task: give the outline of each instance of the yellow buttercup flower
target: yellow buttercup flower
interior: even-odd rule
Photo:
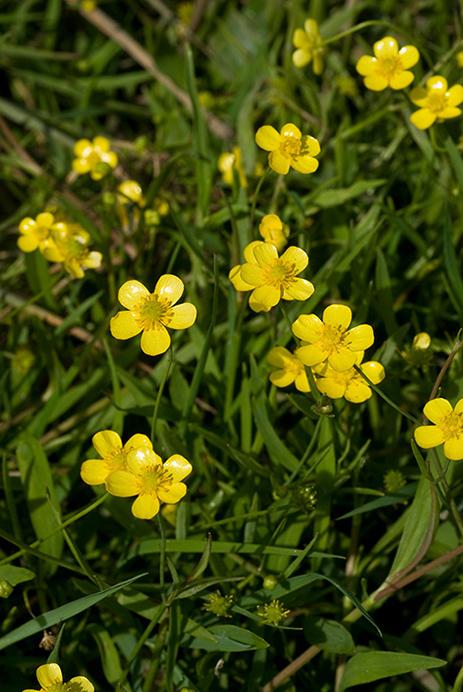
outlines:
[[[372,327],[366,324],[348,329],[352,319],[352,310],[346,305],[332,304],[323,311],[323,321],[314,314],[300,316],[293,324],[292,329],[295,336],[308,343],[298,348],[298,355],[304,364],[310,367],[314,366],[327,360],[333,369],[341,372],[353,367],[357,360],[358,351],[363,351],[372,345],[374,340],[374,335]]]
[[[93,180],[98,180],[104,177],[110,168],[115,168],[119,162],[116,153],[110,151],[110,143],[108,139],[101,136],[97,136],[91,141],[87,139],[81,139],[77,141],[74,147],[74,153],[77,158],[72,161],[72,169],[80,175],[89,172]]]
[[[132,512],[135,517],[142,519],[152,519],[159,511],[161,502],[172,504],[176,503],[184,497],[187,491],[187,486],[181,481],[193,470],[191,465],[182,455],[174,454],[163,464],[161,457],[154,452],[151,447],[139,447],[128,452],[126,461],[128,470],[115,470],[107,480],[107,489],[111,494],[121,497],[127,497],[138,495],[132,506]]]
[[[288,225],[283,223],[277,214],[266,214],[263,218],[259,226],[259,231],[265,242],[273,244],[280,253],[287,244],[287,238],[289,237],[290,231]]]
[[[333,399],[343,398],[352,403],[361,403],[372,397],[372,390],[362,376],[352,367],[341,372],[337,371],[327,363],[317,367],[316,371],[319,376],[316,381],[317,387],[321,393]],[[385,371],[383,365],[375,361],[370,361],[362,363],[364,352],[360,350],[356,355],[356,364],[359,368],[373,384],[377,384],[383,380],[385,376]]]
[[[102,259],[102,253],[95,251],[90,251],[88,245],[90,238],[89,234],[78,224],[59,222],[54,225],[50,236],[41,243],[40,249],[45,258],[50,261],[63,263],[64,267],[68,273],[77,278],[82,278],[84,275],[84,268],[97,268],[101,265]]]
[[[171,339],[166,327],[176,330],[190,328],[195,321],[197,314],[196,307],[190,303],[175,305],[183,293],[185,284],[175,275],[168,274],[160,277],[152,294],[140,281],[131,280],[124,283],[119,290],[118,297],[120,303],[128,310],[119,312],[110,320],[110,330],[113,336],[118,339],[128,339],[142,332],[141,343],[141,350],[148,355],[158,355],[165,352],[170,347]]]
[[[138,182],[134,180],[126,180],[119,184],[117,188],[118,192],[117,197],[118,204],[126,205],[132,202],[141,207],[145,207],[146,201],[143,195],[142,189]]]
[[[419,426],[414,432],[415,441],[421,447],[427,449],[444,444],[444,453],[447,458],[451,460],[458,460],[463,459],[463,399],[459,400],[454,409],[448,400],[441,398],[437,398],[428,402],[424,407],[423,411],[425,415],[434,425],[429,425]]]
[[[55,219],[54,215],[48,212],[44,212],[37,215],[35,219],[29,217],[23,218],[19,225],[20,236],[17,241],[18,247],[24,252],[32,252],[38,248],[44,240],[48,238],[55,223]]]
[[[238,174],[241,187],[245,189],[248,185],[246,176],[243,168],[241,151],[239,146],[233,147],[232,152],[225,152],[220,155],[218,161],[218,168],[222,175],[222,179],[226,184],[231,186],[233,183],[233,171],[236,170]]]
[[[22,692],[94,692],[94,686],[86,677],[80,676],[74,677],[68,683],[63,683],[63,677],[61,669],[59,665],[55,663],[43,664],[37,669],[36,673],[38,681],[41,687],[39,691],[30,689],[24,690]]]
[[[323,59],[327,49],[323,45],[323,40],[319,32],[318,25],[314,19],[308,18],[304,24],[304,30],[300,28],[296,29],[293,35],[293,44],[297,49],[292,56],[293,63],[298,67],[303,67],[312,61],[314,74],[319,75],[323,72]]]
[[[134,434],[124,446],[120,437],[116,432],[106,430],[97,433],[93,436],[92,441],[94,447],[103,459],[90,459],[83,462],[81,469],[80,474],[84,482],[90,485],[95,485],[106,484],[108,479],[113,472],[117,470],[127,470],[127,466],[126,461],[128,452],[139,447],[143,447],[152,448],[152,444],[149,438],[143,434]]]
[[[362,56],[356,65],[356,69],[364,78],[364,83],[367,88],[374,91],[381,91],[389,87],[395,90],[400,90],[410,85],[414,78],[413,73],[407,70],[419,61],[419,51],[412,45],[405,46],[399,50],[397,42],[394,38],[387,36],[374,44],[373,50],[376,57]]]
[[[436,121],[453,118],[459,116],[462,111],[458,107],[463,101],[463,86],[459,84],[452,86],[449,90],[447,81],[444,77],[437,75],[430,78],[426,81],[426,88],[422,87],[417,87],[412,90],[410,94],[410,99],[415,105],[420,106],[419,110],[413,113],[410,117],[411,122],[420,129],[427,129]]]
[[[273,245],[260,241],[256,241],[247,246],[244,252],[247,262],[238,268],[236,267],[231,270],[229,277],[237,290],[253,290],[248,303],[255,312],[268,311],[282,299],[289,300],[305,300],[311,296],[314,291],[314,287],[311,282],[296,276],[307,267],[309,260],[308,256],[301,248],[289,247],[280,258],[277,250]]]
[[[258,146],[269,152],[269,166],[278,173],[285,175],[289,172],[290,166],[301,173],[310,174],[317,170],[319,163],[315,157],[320,153],[320,146],[318,141],[313,137],[306,135],[302,136],[301,130],[291,123],[287,123],[281,130],[279,134],[272,126],[263,126],[256,132],[256,141]]]
[[[275,347],[267,354],[267,359],[270,364],[280,368],[269,375],[270,381],[278,387],[286,387],[294,382],[296,389],[302,392],[310,392],[310,387],[304,365],[298,356],[297,350],[293,353],[283,347]]]

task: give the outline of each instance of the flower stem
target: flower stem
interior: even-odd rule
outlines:
[[[165,580],[164,576],[165,568],[166,544],[166,536],[165,525],[164,520],[162,516],[159,511],[157,516],[160,530],[161,538],[160,564],[160,584],[162,596],[164,597]]]
[[[255,211],[258,195],[260,191],[262,185],[265,179],[271,170],[269,165],[262,175],[258,182],[255,190],[251,207],[250,216],[250,229],[252,234],[252,227],[253,229]]]
[[[158,390],[154,408],[151,429],[151,440],[154,447],[155,435],[155,431],[159,408],[162,396],[163,391],[169,374],[172,363],[173,355],[173,349],[172,344],[168,350],[168,360],[166,368]]]

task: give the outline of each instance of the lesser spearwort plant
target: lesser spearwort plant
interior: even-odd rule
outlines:
[[[0,594],[5,606],[0,638],[2,689],[35,692],[34,671],[41,692],[257,690],[342,690],[363,685],[376,692],[428,689],[461,691],[463,642],[457,621],[461,605],[463,450],[461,190],[463,183],[461,25],[450,4],[377,6],[336,3],[289,3],[158,3],[148,18],[142,3],[21,0],[2,6],[2,54],[11,81],[0,104],[4,247],[0,256],[2,275],[2,464]]]

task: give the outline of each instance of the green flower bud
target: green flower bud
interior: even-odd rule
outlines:
[[[9,597],[13,591],[14,589],[13,585],[7,580],[6,581],[5,579],[0,581],[0,597],[5,599]]]
[[[278,584],[278,582],[277,578],[273,575],[268,575],[264,578],[263,583],[263,587],[268,590],[273,590]]]

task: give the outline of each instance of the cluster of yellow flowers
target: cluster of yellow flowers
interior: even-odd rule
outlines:
[[[94,692],[94,686],[86,677],[82,676],[73,677],[69,682],[64,683],[61,669],[59,665],[55,663],[49,663],[39,666],[36,672],[37,679],[41,687],[40,691],[29,689],[23,690],[23,692]]]
[[[47,211],[37,215],[35,219],[27,217],[22,220],[19,225],[20,236],[17,243],[22,252],[32,252],[38,248],[43,256],[51,262],[62,263],[68,273],[77,278],[82,278],[84,274],[84,268],[96,268],[101,265],[102,257],[101,253],[89,249],[90,235],[80,224],[61,220],[59,215],[55,215]]]
[[[132,514],[139,519],[152,519],[159,511],[161,502],[174,504],[184,497],[188,487],[181,481],[192,472],[192,465],[182,456],[178,454],[171,455],[163,464],[161,457],[153,450],[153,446],[149,438],[142,434],[135,434],[123,445],[121,438],[116,432],[105,430],[95,434],[92,439],[93,444],[101,459],[90,459],[83,462],[81,469],[81,478],[89,485],[104,485],[110,494],[120,497],[138,496],[132,505]]]

